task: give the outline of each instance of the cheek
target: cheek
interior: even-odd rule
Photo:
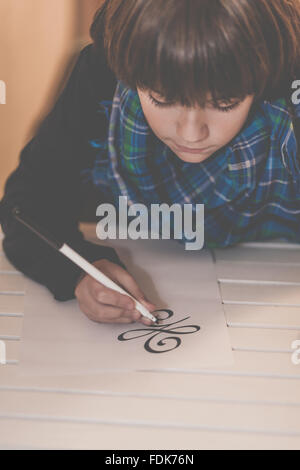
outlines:
[[[152,106],[143,106],[143,111],[147,121],[150,126],[155,133],[162,136],[167,135],[172,131],[172,118],[168,112]]]
[[[242,109],[244,110],[239,110],[234,113],[218,113],[212,122],[211,130],[217,137],[218,135],[221,142],[230,140],[238,134],[242,128],[248,116],[248,110]]]

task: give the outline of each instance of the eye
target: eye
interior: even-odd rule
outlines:
[[[213,105],[214,107],[221,112],[229,112],[235,109],[236,108],[240,105],[240,101],[234,102],[236,103],[229,104],[226,106],[221,106],[221,103],[226,104],[226,102],[222,101],[223,102],[215,103]],[[148,94],[148,96],[151,102],[156,106],[161,108],[165,108],[170,107],[175,105],[175,103],[171,102],[163,102],[159,101],[156,99],[150,94]]]
[[[166,107],[172,106],[175,103],[169,102],[161,102],[157,100],[154,98],[153,97],[153,96],[149,94],[149,96],[148,94],[150,100],[155,106],[163,108]]]
[[[215,104],[215,108],[222,112],[229,112],[235,109],[240,105],[240,101],[237,102],[227,106],[220,106],[220,104]]]

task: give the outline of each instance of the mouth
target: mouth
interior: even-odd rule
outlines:
[[[183,147],[176,145],[177,150],[184,153],[195,154],[204,153],[208,151],[213,147],[208,147],[200,149],[195,149]]]

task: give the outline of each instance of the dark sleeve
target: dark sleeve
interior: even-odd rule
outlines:
[[[107,69],[103,60],[90,44],[81,52],[67,85],[50,113],[42,123],[34,138],[22,150],[18,167],[9,178],[6,184],[4,197],[0,205],[0,219],[4,234],[3,248],[8,258],[16,268],[32,279],[46,286],[53,294],[56,299],[62,301],[72,299],[77,282],[82,273],[80,269],[25,228],[11,216],[11,210],[16,204],[40,227],[47,230],[57,239],[68,244],[91,262],[104,258],[123,266],[114,250],[87,242],[78,228],[80,208],[82,206],[81,171],[93,165],[93,155],[89,149],[88,140],[96,135],[103,138],[107,137],[107,119],[104,114],[97,112],[100,100],[111,98],[115,85],[114,78]]]

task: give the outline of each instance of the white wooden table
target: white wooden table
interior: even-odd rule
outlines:
[[[18,375],[19,350],[22,334],[24,291],[24,277],[16,272],[1,252],[0,257],[0,339],[5,343],[7,351],[7,365],[0,365],[0,448],[79,449],[294,449],[300,449],[300,365],[292,364],[292,342],[300,339],[300,246],[280,244],[251,244],[227,250],[216,250],[215,255],[218,278],[235,359],[234,367],[215,370],[200,370],[193,374],[142,372],[128,374],[106,373],[97,376],[48,378],[31,378]]]

